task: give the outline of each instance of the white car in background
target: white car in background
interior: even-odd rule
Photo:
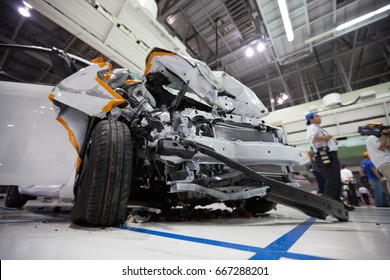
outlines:
[[[66,183],[73,184],[75,161],[77,154],[68,140],[67,132],[53,116],[53,103],[48,99],[48,95],[52,90],[54,85],[37,84],[5,81],[0,81],[0,186],[8,186],[8,193],[4,204],[9,207],[21,207],[30,199],[36,196],[59,197],[70,200],[74,198],[71,188],[64,188]],[[59,50],[32,46],[10,45],[0,44],[1,49],[5,52],[9,51],[24,52],[50,56],[52,63],[56,65],[61,65],[65,54]],[[91,64],[91,62],[73,56],[79,68]],[[60,66],[56,68],[60,77],[64,77],[71,73],[64,67]]]
[[[39,189],[39,195],[57,192],[55,196],[65,199],[74,199],[72,221],[77,224],[86,224],[92,226],[113,226],[123,223],[127,216],[127,207],[129,202],[165,210],[175,206],[193,207],[223,201],[227,206],[242,208],[255,213],[264,213],[274,208],[275,203],[282,203],[300,210],[309,215],[324,219],[330,214],[343,221],[348,220],[348,213],[341,203],[326,197],[317,196],[301,190],[294,177],[295,167],[308,165],[307,151],[285,144],[282,129],[265,124],[262,118],[269,112],[253,91],[224,72],[212,72],[205,63],[163,49],[153,49],[148,56],[143,80],[135,80],[127,69],[112,69],[110,64],[98,59],[78,71],[74,67],[72,59],[65,53],[57,50],[55,67],[64,79],[53,87],[5,82],[1,82],[0,97],[1,115],[0,140],[1,148],[0,185],[18,185],[21,194],[31,194],[34,188]]]

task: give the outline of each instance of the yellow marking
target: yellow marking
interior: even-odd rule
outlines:
[[[102,109],[102,111],[107,113],[111,111],[113,107],[114,107],[125,102],[125,99],[124,99],[118,94],[114,91],[105,83],[98,77],[96,77],[95,80],[105,89],[114,97],[114,100],[112,100],[105,105]]]
[[[309,161],[311,161],[311,157],[310,153],[306,148],[305,150],[306,154]]]
[[[111,77],[111,73],[110,75],[107,71],[104,75],[105,80],[106,80],[109,81],[107,80]]]
[[[133,80],[127,79],[129,80],[125,80],[124,84],[129,84],[140,83],[143,81],[139,80]]]
[[[146,66],[145,73],[144,71],[144,76],[146,76],[146,75],[149,71],[151,66],[151,62],[154,57],[157,56],[162,56],[166,55],[169,56],[173,56],[177,54],[170,52],[154,52],[150,54],[147,61]]]
[[[104,77],[107,81],[111,76],[112,75],[108,73],[112,70],[112,65],[108,62],[104,62],[103,58],[101,57],[97,57],[99,58],[92,59],[91,62],[98,64],[100,68],[102,68],[106,66],[107,64],[108,66],[107,72],[104,75]]]
[[[79,146],[77,142],[76,138],[73,132],[69,127],[67,123],[63,118],[59,117],[57,117],[57,121],[59,121],[65,128],[68,132],[68,136],[69,140],[75,149],[78,154],[79,154]]]
[[[51,102],[53,102],[54,98],[55,98],[55,94],[53,93],[51,93],[48,97]]]
[[[99,64],[104,62],[102,57],[98,57],[93,59],[90,61],[93,63]]]
[[[372,122],[368,123],[368,126],[374,127],[381,126],[384,124],[382,123],[375,122]]]

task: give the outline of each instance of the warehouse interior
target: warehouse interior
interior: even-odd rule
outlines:
[[[310,149],[306,134],[305,115],[311,111],[320,112],[324,128],[338,140],[340,161],[354,172],[356,183],[360,178],[359,171],[365,146],[365,137],[359,134],[357,128],[371,122],[390,125],[390,5],[388,0],[296,0],[286,1],[293,34],[287,35],[278,1],[272,0],[114,0],[28,0],[0,0],[0,44],[26,45],[60,49],[89,61],[101,56],[115,68],[127,68],[136,79],[142,80],[149,51],[157,47],[202,61],[214,71],[224,71],[253,91],[270,113],[264,117],[264,121],[283,130],[287,143],[299,148]],[[58,259],[167,260],[387,260],[390,256],[390,211],[388,207],[376,208],[371,197],[371,205],[363,205],[350,212],[348,222],[339,222],[332,214],[325,219],[312,218],[300,211],[278,203],[271,211],[260,215],[248,215],[219,203],[201,207],[189,214],[184,209],[178,210],[175,217],[161,217],[156,209],[141,208],[142,216],[132,207],[125,224],[114,227],[83,227],[71,223],[72,201],[43,197],[28,201],[23,207],[14,209],[4,206],[6,186],[2,186],[3,191],[0,195],[0,257],[4,260]],[[60,82],[50,60],[43,55],[30,52],[16,52],[0,47],[0,81],[54,85]],[[316,190],[315,179],[309,171],[296,176],[304,190],[311,192]],[[19,8],[25,8],[31,15],[27,17],[21,15]],[[149,213],[145,223],[145,211]]]

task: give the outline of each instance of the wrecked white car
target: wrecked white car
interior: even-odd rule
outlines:
[[[324,219],[330,214],[343,221],[348,220],[348,213],[340,202],[302,191],[294,178],[295,167],[308,164],[307,151],[286,144],[281,129],[264,123],[261,118],[268,114],[268,110],[251,90],[224,72],[213,72],[203,62],[161,49],[154,49],[147,57],[143,81],[135,80],[127,69],[112,69],[110,64],[98,59],[88,66],[70,75],[48,92],[57,120],[65,129],[67,137],[77,154],[73,171],[69,179],[61,183],[61,188],[71,189],[74,196],[72,219],[73,223],[97,226],[114,226],[125,222],[129,203],[166,210],[174,206],[188,206],[205,205],[215,202],[224,202],[227,206],[243,208],[254,213],[264,213],[273,209],[275,203],[282,203],[300,210],[309,215]],[[71,58],[64,56],[67,65],[71,66]]]

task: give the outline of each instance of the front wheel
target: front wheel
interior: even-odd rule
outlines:
[[[77,184],[78,186],[75,202],[72,213],[72,222],[76,224],[96,226],[116,226],[125,222],[127,217],[127,205],[131,184],[132,162],[133,152],[131,135],[129,129],[125,124],[115,121],[105,120],[98,123],[94,129],[84,156],[82,170]]]

